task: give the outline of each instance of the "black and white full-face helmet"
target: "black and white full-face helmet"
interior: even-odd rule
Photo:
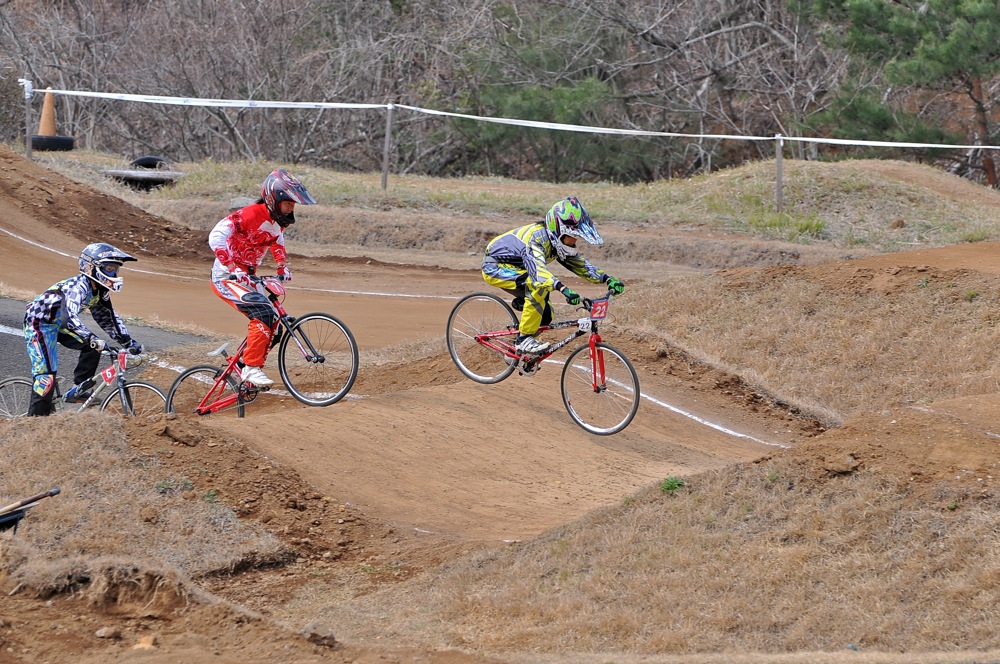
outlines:
[[[94,243],[85,247],[80,255],[79,262],[80,273],[86,276],[99,285],[114,292],[119,292],[123,285],[123,278],[118,275],[119,268],[127,261],[136,261],[137,259],[107,243]]]

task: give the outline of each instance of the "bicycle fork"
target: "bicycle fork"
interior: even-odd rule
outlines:
[[[592,364],[592,388],[595,393],[599,393],[607,390],[606,381],[605,366],[603,350],[597,347],[597,343],[601,341],[600,335],[595,332],[590,336],[589,343],[590,353]]]
[[[296,320],[290,316],[285,316],[282,320],[286,327],[284,333],[288,335],[295,344],[305,360],[311,363],[325,363],[325,357],[318,352],[309,336],[301,330],[293,333],[292,324]]]

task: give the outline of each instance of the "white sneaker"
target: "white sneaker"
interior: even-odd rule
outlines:
[[[533,336],[527,336],[516,344],[516,350],[523,354],[538,354],[542,353],[549,348],[550,344],[547,342],[540,342]]]
[[[250,383],[259,387],[266,387],[274,384],[274,381],[267,377],[267,376],[260,367],[245,366],[241,372],[241,377],[244,382]]]

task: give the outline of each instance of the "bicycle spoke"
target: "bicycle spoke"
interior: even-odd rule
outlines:
[[[633,419],[637,410],[640,398],[638,378],[629,360],[619,351],[604,343],[598,343],[596,351],[603,357],[604,369],[603,380],[595,380],[594,367],[588,346],[581,347],[572,353],[564,367],[562,377],[562,390],[563,400],[569,414],[577,424],[589,432],[601,435],[614,434],[624,429]]]
[[[279,370],[285,386],[297,400],[311,406],[328,406],[340,400],[347,394],[356,379],[359,362],[358,348],[351,332],[341,321],[331,315],[320,313],[313,313],[298,318],[283,338],[279,348]]]
[[[465,297],[458,302],[450,314],[447,326],[446,337],[450,355],[461,372],[474,381],[485,384],[497,383],[511,375],[516,367],[516,361],[497,350],[478,343],[476,336],[489,332],[511,331],[509,337],[502,337],[508,343],[512,342],[517,329],[517,318],[506,302],[493,294],[477,293]],[[499,337],[496,342],[501,343]]]
[[[26,416],[27,414],[33,388],[33,380],[25,378],[15,377],[0,382],[0,419],[7,420]]]
[[[203,401],[208,405],[226,400],[231,404],[220,410],[213,411],[214,416],[224,412],[232,416],[243,417],[245,400],[240,396],[238,384],[232,376],[227,376],[225,380],[216,384],[216,377],[221,368],[210,365],[202,365],[186,369],[175,380],[167,395],[166,408],[167,412],[173,413],[178,417],[199,417],[197,409]]]
[[[129,408],[128,415],[140,418],[151,418],[161,416],[165,413],[166,397],[161,389],[149,383],[138,381],[127,382],[127,397]],[[122,415],[126,414],[122,404],[122,399],[117,390],[113,390],[111,394],[104,400],[101,406],[102,412],[110,412]]]

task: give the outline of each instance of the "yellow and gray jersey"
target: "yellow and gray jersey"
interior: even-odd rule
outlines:
[[[526,271],[530,287],[545,287],[551,290],[559,289],[562,284],[546,266],[556,260],[567,269],[590,282],[597,283],[603,281],[604,270],[598,268],[579,255],[559,260],[543,223],[538,222],[511,230],[491,240],[485,249],[484,272],[489,265],[491,272],[508,265],[515,271]]]

